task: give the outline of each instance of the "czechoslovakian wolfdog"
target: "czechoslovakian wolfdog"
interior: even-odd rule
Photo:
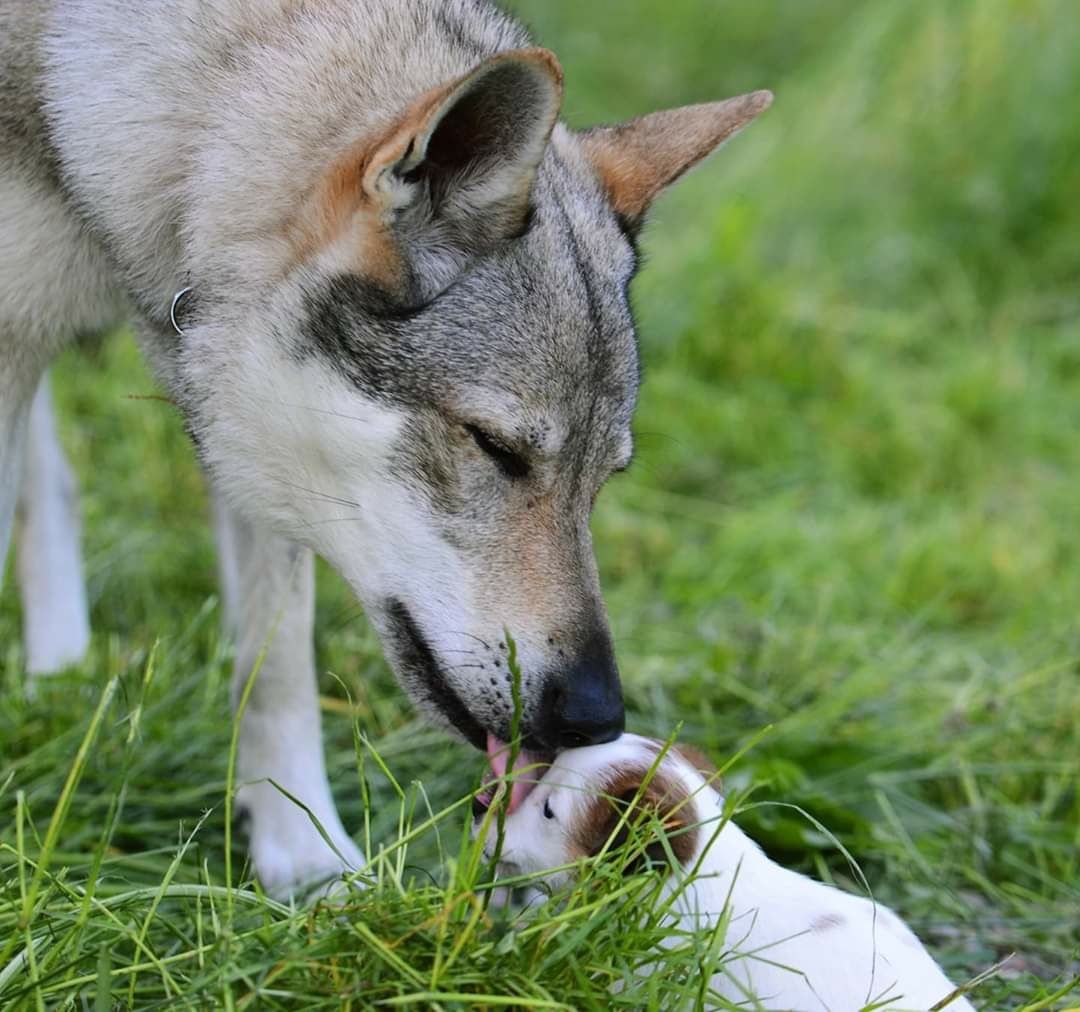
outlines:
[[[424,711],[480,749],[496,754],[509,734],[512,710],[504,629],[514,634],[524,672],[522,733],[529,756],[615,738],[623,728],[623,703],[587,525],[592,501],[606,478],[629,462],[639,363],[626,289],[636,267],[634,238],[655,195],[769,105],[768,92],[646,116],[624,124],[574,133],[557,122],[562,90],[560,65],[513,21],[482,0],[7,0],[0,9],[0,548],[5,548],[19,501],[18,574],[23,593],[28,671],[46,673],[80,658],[89,641],[71,481],[52,423],[45,369],[61,347],[131,317],[144,353],[183,415],[212,488],[225,614],[236,640],[236,684],[242,687],[261,649],[268,650],[242,721],[238,771],[256,871],[274,893],[334,875],[344,867],[304,813],[267,781],[274,780],[308,805],[350,867],[363,863],[334,809],[324,770],[312,653],[313,551],[329,560],[359,596],[402,685]]]

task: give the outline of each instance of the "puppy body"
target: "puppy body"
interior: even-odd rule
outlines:
[[[731,821],[724,822],[723,799],[695,767],[675,751],[666,753],[649,779],[660,744],[630,734],[613,743],[563,752],[507,822],[500,868],[507,874],[543,873],[597,852],[619,828],[621,812],[612,798],[648,808],[665,828],[667,848],[657,843],[649,848],[657,858],[670,849],[684,873],[697,872],[687,883],[685,874],[674,873],[664,887],[682,930],[709,931],[726,917],[720,970],[712,978],[713,993],[750,1008],[846,1011],[865,1007],[929,1010],[955,989],[909,927],[890,909],[823,884],[776,864]],[[572,872],[564,869],[543,876],[550,886],[565,885]],[[960,996],[947,1006],[952,1010],[972,1010],[970,1003]],[[637,821],[633,810],[624,823]]]

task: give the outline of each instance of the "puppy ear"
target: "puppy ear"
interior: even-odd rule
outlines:
[[[463,76],[422,94],[376,137],[366,137],[344,152],[322,176],[290,225],[290,237],[294,261],[331,249],[340,270],[361,277],[389,308],[421,304],[452,281],[471,257],[521,232],[527,223],[533,185],[561,105],[562,71],[554,56],[542,48],[507,51],[488,59]]]
[[[697,812],[684,786],[669,776],[663,768],[657,769],[648,783],[642,786],[649,769],[620,770],[601,796],[591,799],[581,823],[577,842],[584,856],[595,856],[607,845],[608,852],[618,851],[633,840],[639,848],[643,833],[646,845],[627,862],[624,869],[627,874],[641,870],[649,864],[666,864],[667,856],[664,839],[677,861],[685,867],[692,859],[697,845]]]
[[[616,212],[630,231],[638,230],[651,203],[659,193],[767,108],[772,102],[772,92],[759,91],[720,102],[695,105],[650,114],[619,125],[592,129],[579,135],[585,153],[598,175]]]

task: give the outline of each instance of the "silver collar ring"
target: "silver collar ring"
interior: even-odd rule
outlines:
[[[170,307],[169,314],[170,321],[174,329],[178,335],[183,336],[185,332],[178,323],[176,314],[180,302],[192,291],[191,287],[185,287],[177,292],[173,297]]]

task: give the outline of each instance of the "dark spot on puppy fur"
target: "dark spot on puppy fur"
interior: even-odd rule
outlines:
[[[810,925],[812,931],[816,933],[822,933],[831,929],[844,925],[844,918],[840,915],[836,913],[829,913],[817,917]]]
[[[667,852],[660,837],[665,838],[676,860],[685,867],[693,857],[698,842],[697,811],[683,784],[669,775],[661,768],[654,771],[648,783],[642,786],[649,775],[650,765],[619,765],[612,769],[598,796],[590,798],[573,834],[579,856],[595,856],[610,839],[609,854],[618,851],[632,839],[646,841],[643,852],[635,854],[624,867],[627,873],[637,872],[650,863],[667,863]]]

